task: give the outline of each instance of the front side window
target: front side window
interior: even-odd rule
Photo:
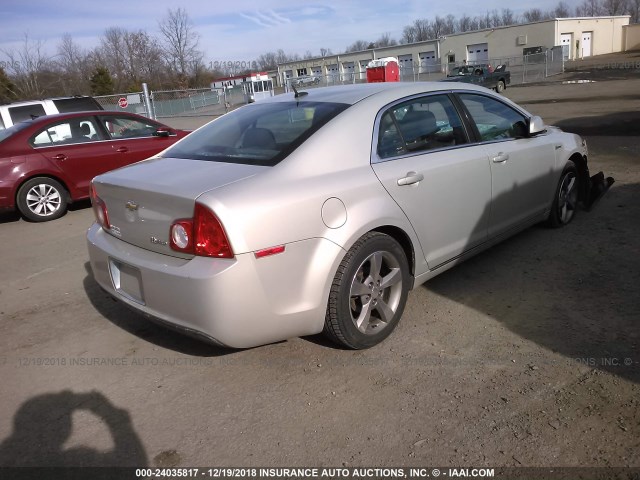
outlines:
[[[468,110],[478,130],[481,141],[499,141],[525,137],[527,133],[527,120],[525,116],[503,103],[487,96],[472,94],[460,94],[459,97]]]
[[[149,137],[154,135],[158,129],[159,125],[149,120],[142,120],[126,116],[119,117],[117,116],[101,116],[100,120],[111,138],[116,139],[130,138]]]
[[[447,95],[435,95],[414,99],[395,105],[382,115],[378,132],[378,156],[383,159],[410,153],[427,151],[457,146],[467,143],[467,138],[459,116],[451,101]]]
[[[238,109],[225,115],[192,133],[183,140],[163,153],[162,157],[171,157],[255,165],[274,166],[288,155],[323,125],[349,106],[338,103],[291,101],[292,102],[260,103]]]
[[[53,124],[48,126],[37,133],[30,139],[30,144],[35,147],[42,147],[84,143],[101,139],[96,126],[94,119],[90,117],[77,117]]]

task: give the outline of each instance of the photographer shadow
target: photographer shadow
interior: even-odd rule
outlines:
[[[140,439],[134,429],[127,410],[116,408],[102,393],[94,392],[78,394],[68,390],[57,393],[42,394],[24,402],[13,417],[13,433],[0,444],[0,467],[7,467],[144,467],[148,465],[147,455]],[[90,447],[63,448],[73,432],[72,414],[77,411],[89,412],[101,420],[107,426],[114,446],[110,451],[102,452]]]

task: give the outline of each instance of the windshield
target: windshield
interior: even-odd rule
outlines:
[[[192,133],[183,140],[163,153],[161,157],[170,157],[255,165],[271,166],[275,165],[287,156],[323,125],[349,106],[345,104],[317,102],[292,101],[279,103],[255,104],[233,111]]]
[[[21,122],[6,129],[0,130],[0,142],[4,141],[5,139],[22,130],[26,128],[30,125],[30,122]]]

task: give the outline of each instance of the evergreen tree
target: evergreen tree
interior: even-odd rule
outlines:
[[[90,82],[92,95],[109,95],[114,93],[114,83],[112,78],[107,68],[98,66],[91,77]]]

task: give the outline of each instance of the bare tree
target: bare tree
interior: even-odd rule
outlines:
[[[465,14],[463,14],[458,21],[458,24],[457,31],[462,32],[466,32],[472,30],[472,23],[473,19],[469,16]]]
[[[584,0],[576,9],[577,16],[581,16],[590,17],[597,16],[601,15],[603,10],[599,0]]]
[[[50,57],[45,53],[43,48],[44,44],[42,40],[31,41],[25,32],[22,47],[16,51],[3,51],[8,60],[7,65],[7,71],[13,78],[18,95],[23,98],[42,98],[51,86],[50,84],[52,80],[51,75],[47,75],[48,70],[50,74],[51,66]]]
[[[640,0],[629,0],[629,12],[631,16],[631,20],[630,18],[631,23],[640,23]]]
[[[452,14],[448,14],[445,18],[445,35],[453,34],[458,32],[458,22],[456,21],[456,17]]]
[[[612,16],[625,14],[628,10],[628,4],[627,0],[602,0],[602,10],[605,15],[612,15]]]
[[[361,51],[368,49],[368,47],[371,42],[370,42],[363,40],[357,40],[345,49],[345,53]]]
[[[537,8],[531,8],[533,9],[526,10],[523,14],[523,18],[525,22],[535,22],[540,21],[544,19],[544,16],[543,11]]]
[[[193,25],[185,9],[179,8],[175,10],[169,9],[166,17],[159,23],[165,54],[167,61],[173,70],[182,77],[185,78],[189,75],[191,66],[200,62],[203,56],[202,52],[198,50],[199,34],[194,30]]]
[[[58,54],[56,60],[57,65],[60,69],[60,73],[63,83],[64,93],[68,95],[88,93],[89,89],[88,81],[89,77],[89,71],[87,59],[88,55],[79,44],[75,42],[70,34],[65,33],[62,37],[57,49]]]
[[[376,48],[391,46],[397,45],[397,41],[391,37],[389,33],[383,33],[374,43]]]
[[[512,10],[511,10],[507,8],[501,10],[501,25],[503,26],[507,26],[516,24],[518,21],[517,17]]]
[[[416,34],[415,27],[412,25],[408,25],[404,27],[402,35],[400,41],[401,44],[407,44],[415,42]]]
[[[114,84],[115,91],[124,91],[127,87],[128,80],[126,73],[125,46],[124,38],[126,30],[116,27],[111,27],[106,30],[100,40],[100,47],[96,48],[93,53],[93,63],[96,65],[102,65],[111,73]]]
[[[268,52],[258,56],[256,60],[259,69],[264,71],[273,70],[277,69],[277,61],[275,52]]]
[[[571,16],[570,9],[568,5],[563,1],[559,1],[553,11],[553,16],[556,18],[567,18]]]

